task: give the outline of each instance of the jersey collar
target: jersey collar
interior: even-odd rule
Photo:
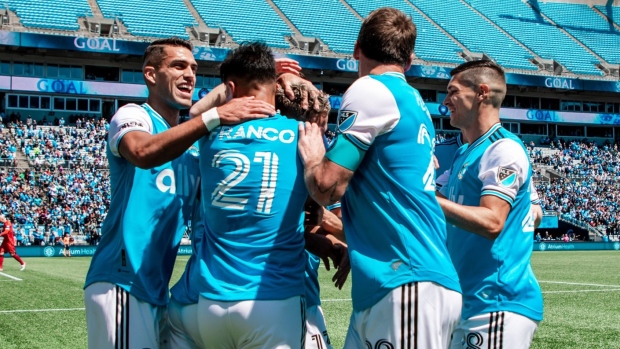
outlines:
[[[146,102],[142,104],[142,106],[145,110],[146,109],[150,116],[152,116],[156,119],[162,122],[167,128],[171,128],[170,124],[157,112],[147,103]]]
[[[501,127],[501,123],[497,123],[491,127],[486,133],[481,136],[468,147],[467,151],[468,153],[470,152],[479,145],[489,138],[489,136],[495,132],[495,131]]]
[[[406,81],[405,75],[403,73],[395,72],[387,72],[380,75],[383,76],[392,76],[397,77],[405,81]]]

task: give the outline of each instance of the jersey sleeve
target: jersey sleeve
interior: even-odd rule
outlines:
[[[480,161],[479,179],[482,181],[482,189],[481,196],[488,195],[494,195],[506,201],[512,206],[519,190],[525,184],[530,173],[530,165],[528,157],[522,147],[516,141],[509,139],[501,139],[490,146],[485,152]]]
[[[363,159],[365,153],[372,144],[377,136],[391,131],[398,123],[400,115],[395,99],[387,87],[379,81],[370,77],[364,77],[356,81],[344,94],[337,121],[337,135],[326,155],[329,160],[351,171],[355,171]]]
[[[536,189],[535,185],[533,181],[531,181],[531,191],[530,196],[531,204],[534,205],[540,205],[540,199]]]
[[[109,132],[108,136],[110,149],[113,155],[119,157],[121,156],[118,150],[118,147],[123,136],[132,131],[138,131],[150,133],[151,135],[153,126],[150,118],[147,112],[141,106],[134,104],[128,104],[119,109],[113,117],[110,123]]]
[[[450,170],[446,170],[445,172],[440,175],[436,178],[436,190],[441,190],[441,188],[447,184],[449,180],[450,176]]]
[[[357,146],[366,151],[374,141],[377,136],[391,131],[399,121],[400,113],[393,95],[387,87],[379,81],[370,77],[364,77],[355,82],[347,91],[344,95],[338,117],[337,127],[337,131],[343,134]]]

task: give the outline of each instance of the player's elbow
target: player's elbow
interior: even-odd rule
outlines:
[[[142,169],[150,169],[162,164],[158,161],[158,157],[156,157],[154,152],[148,147],[136,147],[125,157],[135,166]]]
[[[504,228],[504,222],[500,221],[495,221],[497,222],[490,222],[485,228],[485,236],[489,239],[493,241],[497,239]]]

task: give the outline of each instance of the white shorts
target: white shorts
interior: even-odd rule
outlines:
[[[261,349],[265,348],[276,349],[296,349],[304,347],[305,332],[305,302],[304,297],[297,296],[282,300],[268,300],[225,302],[210,300],[201,296],[198,305],[198,323],[200,327],[200,336],[205,349]]]
[[[197,349],[203,347],[200,337],[199,328],[197,319],[198,315],[198,304],[183,305],[171,299],[171,300],[168,306],[168,318],[170,326],[170,337],[171,348],[178,349]]]
[[[461,320],[455,329],[450,349],[506,348],[515,349],[526,349],[530,347],[533,337],[538,325],[538,322],[518,314],[509,312],[493,312],[479,315],[470,318],[466,320]]]
[[[306,326],[305,349],[332,349],[327,330],[322,309],[320,305],[306,308]]]
[[[460,318],[462,302],[461,294],[431,282],[415,282],[397,287],[372,307],[362,311],[353,311],[344,347],[346,349],[373,348],[407,348],[444,349],[448,348],[452,332]]]
[[[169,348],[169,330],[167,322],[166,307],[155,306],[137,299],[119,286],[109,283],[100,282],[89,285],[85,290],[84,297],[88,337],[88,349],[119,349],[142,348],[156,349],[161,348]]]

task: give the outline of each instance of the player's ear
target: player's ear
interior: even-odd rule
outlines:
[[[156,70],[155,67],[151,66],[145,66],[143,70],[143,75],[147,85],[150,84],[154,85],[156,82],[156,73],[155,75]]]
[[[411,66],[412,62],[414,58],[414,54],[412,53],[409,57],[405,66],[404,65],[404,70],[405,72],[409,70]]]
[[[234,98],[235,98],[236,86],[236,85],[232,80],[228,80],[224,83],[226,87],[226,100],[229,101]]]
[[[357,41],[356,40],[354,47],[353,57],[355,60],[359,60],[360,56],[361,50]]]
[[[480,84],[478,87],[478,93],[477,97],[480,103],[481,102],[490,97],[490,88],[488,84]]]

